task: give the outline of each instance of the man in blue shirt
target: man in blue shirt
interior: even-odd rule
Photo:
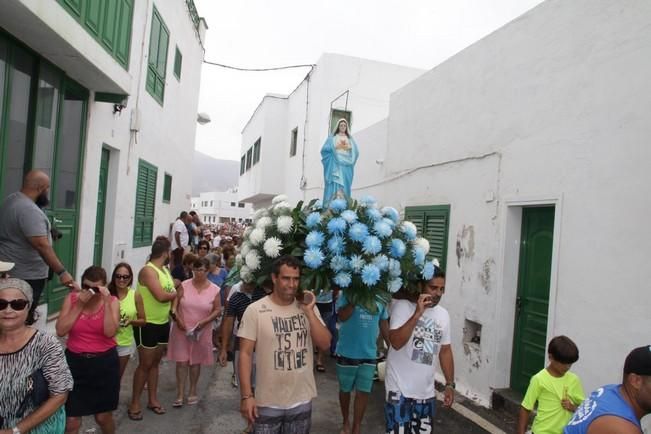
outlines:
[[[337,373],[340,389],[339,398],[343,419],[343,426],[341,434],[360,434],[363,416],[368,402],[368,397],[372,389],[374,372],[376,368],[377,356],[377,340],[379,331],[387,344],[389,328],[387,307],[377,301],[377,309],[375,313],[371,313],[361,306],[351,304],[347,299],[344,290],[337,301],[336,307],[338,318],[340,322],[339,337],[336,350],[337,356]],[[350,423],[349,412],[352,389],[356,390],[352,428]]]
[[[564,434],[642,434],[640,420],[646,415],[651,413],[651,345],[636,348],[630,352],[625,361],[622,384],[615,384],[603,386],[593,392],[578,408],[564,430]]]

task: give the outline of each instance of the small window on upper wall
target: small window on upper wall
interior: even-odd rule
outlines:
[[[243,203],[238,203],[238,207],[240,208],[244,208],[245,206],[245,204]]]
[[[162,201],[169,204],[171,200],[172,177],[170,174],[169,174],[165,173],[164,177],[164,181],[163,196]]]
[[[248,149],[246,156],[246,168],[247,172],[251,167],[252,165],[253,153],[253,147],[252,147]]]
[[[242,175],[245,173],[246,167],[246,157],[244,154],[241,158],[240,171],[240,175]]]
[[[237,206],[236,205],[236,202],[230,202],[230,206],[233,207]]]
[[[253,158],[252,165],[255,165],[260,160],[261,142],[261,138],[258,138],[253,147]]]
[[[182,64],[182,55],[178,47],[178,45],[176,48],[174,64],[174,74],[177,79],[180,80],[181,76]]]
[[[292,157],[296,155],[297,150],[297,146],[298,126],[291,131],[290,146],[290,157]]]

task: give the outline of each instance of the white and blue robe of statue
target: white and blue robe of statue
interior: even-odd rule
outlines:
[[[324,169],[324,189],[323,206],[327,207],[332,199],[340,197],[344,198],[348,200],[351,196],[351,188],[354,175],[354,167],[359,155],[358,147],[352,136],[348,136],[348,140],[350,144],[350,149],[346,150],[342,149],[336,149],[335,143],[336,135],[331,135],[326,140],[321,150],[321,159]]]

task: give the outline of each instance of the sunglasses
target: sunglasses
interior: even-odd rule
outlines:
[[[116,274],[115,277],[117,279],[127,280],[131,278],[131,276],[129,275]]]
[[[28,301],[24,299],[18,299],[10,300],[0,299],[0,311],[5,309],[9,306],[11,306],[12,310],[17,311],[21,311],[25,309],[29,304],[29,301]]]
[[[99,288],[94,286],[89,285],[85,283],[82,284],[82,289],[87,290],[92,290],[94,294],[95,293],[99,293]]]

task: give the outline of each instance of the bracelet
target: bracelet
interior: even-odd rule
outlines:
[[[456,389],[456,385],[455,382],[450,382],[452,383],[446,383],[445,387],[448,388],[450,388],[454,390]]]
[[[244,401],[251,398],[254,398],[254,395],[252,394],[246,394],[248,395],[244,395],[241,397],[241,401]]]
[[[64,267],[63,269],[56,273],[59,277],[63,275],[63,274],[67,272],[67,271]]]

